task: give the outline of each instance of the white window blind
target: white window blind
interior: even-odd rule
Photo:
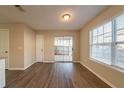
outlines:
[[[111,60],[111,42],[112,38],[111,40],[112,36],[111,38],[112,30],[112,23],[111,22],[107,22],[107,23],[103,25],[98,27],[92,31],[91,32],[91,36],[90,34],[91,38],[90,41],[91,39],[91,45],[90,43],[91,49],[89,50],[91,50],[90,54],[91,52],[91,57],[101,61],[105,63],[110,64]]]
[[[118,67],[123,67],[124,69],[124,15],[120,15],[122,16],[118,16],[115,20],[116,24],[116,42],[115,40],[116,44],[116,58],[115,65],[120,66]]]
[[[90,31],[90,57],[95,59],[99,61],[110,65],[114,65],[119,67],[124,68],[124,14],[123,14],[104,24],[99,26],[94,29]]]

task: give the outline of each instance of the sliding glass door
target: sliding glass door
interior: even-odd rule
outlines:
[[[57,62],[71,62],[72,60],[72,53],[73,45],[72,47],[73,43],[72,45],[73,40],[72,42],[72,37],[66,36],[62,37],[55,37],[54,42],[54,49],[55,47],[54,54],[54,60]]]

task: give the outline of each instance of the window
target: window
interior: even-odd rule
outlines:
[[[116,58],[115,65],[120,66],[118,67],[123,67],[124,69],[124,15],[120,15],[122,16],[118,16],[115,20],[116,24],[116,42],[115,40],[116,48]]]
[[[105,63],[109,65],[114,65],[119,67],[124,68],[124,14],[120,16],[119,16],[112,20],[102,25],[101,25],[90,31],[90,57],[94,59],[99,60],[101,62]]]
[[[111,47],[112,33],[112,22],[109,22],[97,28],[92,31],[91,32],[90,39],[91,37],[90,41],[91,39],[91,45],[90,43],[91,51],[91,57],[99,60],[105,63],[110,64],[111,60]]]

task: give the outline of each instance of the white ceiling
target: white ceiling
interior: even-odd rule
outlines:
[[[25,11],[26,12],[22,12],[18,10],[18,9],[13,6],[0,6],[0,23],[23,23],[28,25],[37,30],[78,30],[84,26],[82,25],[84,25],[93,18],[97,15],[104,9],[108,6],[94,5],[79,5],[81,6],[75,5],[76,6],[70,5],[59,6],[51,5],[46,6],[40,5],[42,6],[30,5],[25,5],[27,6],[22,6],[22,7]],[[70,13],[71,15],[71,17],[70,21],[66,22],[62,20],[62,18],[61,16],[65,13]]]

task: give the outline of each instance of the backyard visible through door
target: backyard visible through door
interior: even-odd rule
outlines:
[[[73,51],[73,41],[72,37],[68,36],[64,36],[62,37],[55,37],[54,42],[54,50],[55,48],[54,53],[54,61],[59,62],[72,62],[73,58],[72,59]]]

